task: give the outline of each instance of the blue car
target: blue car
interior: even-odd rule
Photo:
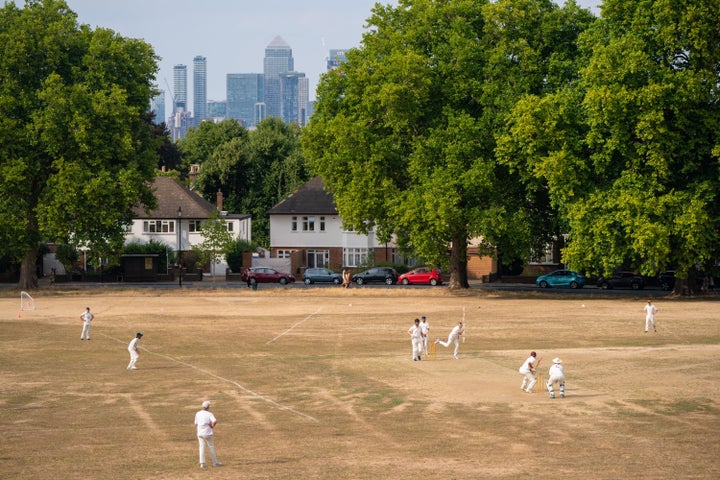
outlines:
[[[342,284],[342,275],[334,272],[326,268],[307,268],[303,275],[303,280],[306,285],[309,285],[313,283],[333,283],[337,285]]]
[[[540,276],[536,279],[536,285],[542,288],[555,287],[568,287],[573,289],[582,288],[585,284],[585,277],[577,272],[569,270],[557,270],[548,274]]]

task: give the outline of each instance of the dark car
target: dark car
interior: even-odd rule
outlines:
[[[632,272],[618,272],[609,277],[599,277],[597,281],[597,286],[602,289],[627,288],[637,290],[644,288],[644,279],[643,277]]]
[[[304,271],[303,278],[304,283],[308,285],[314,283],[333,283],[337,285],[341,284],[343,279],[341,274],[333,272],[326,268],[309,268]]]
[[[442,283],[442,280],[437,270],[433,268],[421,267],[412,270],[406,273],[402,274],[398,277],[398,282],[404,285],[413,284],[427,284],[435,286]]]
[[[271,268],[265,267],[253,267],[245,270],[241,278],[249,284],[266,283],[276,283],[285,284],[295,282],[295,276],[288,274],[279,272]]]
[[[555,287],[569,287],[574,289],[581,288],[585,285],[585,277],[577,272],[570,270],[557,270],[548,274],[540,276],[536,278],[536,285],[542,288]]]
[[[662,273],[658,276],[658,285],[662,290],[667,291],[673,290],[675,285],[675,271],[669,270],[671,271],[666,271]]]
[[[377,282],[381,282],[390,285],[397,283],[398,276],[397,272],[392,268],[388,267],[375,267],[368,270],[355,274],[351,278],[352,282],[362,285],[366,283]]]

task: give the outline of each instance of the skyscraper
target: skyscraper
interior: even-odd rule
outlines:
[[[264,66],[264,101],[266,105],[267,116],[283,118],[282,109],[282,91],[280,75],[294,70],[294,60],[292,56],[292,49],[280,36],[276,36],[265,49]]]
[[[264,93],[264,87],[263,74],[255,73],[233,73],[227,75],[226,80],[227,102],[227,118],[232,118],[241,121],[245,127],[250,127],[255,125],[260,121],[256,118],[255,111],[255,105],[263,101]]]
[[[283,121],[287,123],[296,123],[302,126],[306,124],[307,105],[309,94],[309,82],[304,73],[300,72],[288,72],[279,75],[281,82],[281,96],[282,100],[281,107]]]
[[[329,49],[329,55],[327,61],[327,70],[329,71],[334,69],[340,66],[340,64],[347,61],[345,54],[345,49]]]
[[[150,106],[149,110],[155,114],[154,120],[152,121],[156,124],[159,124],[165,121],[165,95],[163,90],[159,90],[157,95],[151,99]]]
[[[174,87],[173,98],[174,96],[173,114],[177,112],[181,108],[183,112],[187,110],[187,65],[178,64],[173,67]]]
[[[206,57],[200,56],[196,56],[193,60],[193,106],[194,126],[197,127],[207,116],[207,64]]]

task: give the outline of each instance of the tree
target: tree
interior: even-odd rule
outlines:
[[[536,239],[557,232],[545,192],[525,193],[516,173],[495,160],[495,134],[518,98],[527,93],[538,93],[569,80],[574,72],[567,66],[577,53],[573,46],[578,34],[594,17],[571,4],[564,17],[557,14],[558,7],[548,0],[506,0],[495,2],[468,0],[442,1],[422,0],[401,0],[397,7],[375,5],[361,48],[347,52],[348,62],[321,78],[315,112],[303,136],[304,153],[332,193],[346,227],[364,233],[375,230],[383,240],[395,234],[400,245],[432,263],[442,263],[450,251],[450,288],[467,288],[467,245],[474,238],[483,253],[500,252],[507,260],[526,257]]]
[[[0,199],[0,254],[9,253],[21,262],[20,288],[29,288],[35,284],[35,267],[38,245],[42,239],[88,247],[95,251],[111,249],[118,251],[124,240],[124,227],[132,221],[132,205],[154,206],[154,198],[149,186],[154,174],[156,158],[146,110],[153,92],[152,85],[157,59],[149,45],[141,41],[122,37],[109,30],[78,25],[74,14],[63,0],[28,0],[22,10],[10,1],[0,11],[0,110]]]
[[[206,221],[202,222],[200,232],[204,242],[193,246],[193,250],[197,253],[202,263],[209,262],[214,283],[215,280],[215,274],[214,270],[215,266],[233,247],[233,240],[232,235],[228,232],[226,221],[220,217],[220,213],[215,209]]]
[[[568,219],[570,241],[562,256],[567,263],[591,273],[608,273],[620,267],[637,269],[644,275],[654,275],[668,267],[677,271],[676,293],[686,284],[691,293],[697,285],[693,277],[696,265],[705,265],[720,257],[720,238],[720,86],[720,2],[708,2],[607,0],[602,7],[603,17],[582,39],[589,60],[582,72],[582,80],[569,89],[543,100],[529,99],[514,112],[516,141],[510,143],[516,167],[545,182],[549,191]]]

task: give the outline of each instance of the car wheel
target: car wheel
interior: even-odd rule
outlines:
[[[409,280],[406,278],[404,278],[401,283],[404,285],[408,285],[409,284]]]
[[[542,288],[548,288],[549,285],[548,285],[547,281],[544,281],[544,280],[540,282],[539,286]]]
[[[632,284],[632,288],[633,290],[637,290],[641,289],[641,287],[639,283],[635,282],[633,283]]]
[[[576,281],[572,281],[569,286],[570,286],[571,289],[577,289],[579,286],[577,282]]]
[[[279,283],[282,285],[286,285],[288,282],[288,280],[286,278],[282,277],[279,279]]]
[[[665,282],[661,284],[661,290],[666,291],[670,290],[671,289],[669,283]]]
[[[430,285],[435,286],[439,283],[438,282],[437,280],[433,278],[433,279],[430,280]]]
[[[609,284],[606,282],[601,284],[600,283],[600,288],[604,290],[606,290],[610,288]]]
[[[359,285],[363,285],[364,283],[363,277],[362,279],[361,277],[356,279],[356,283]]]
[[[386,278],[385,280],[385,284],[388,285],[392,285],[393,283],[393,279],[391,278]]]
[[[306,285],[310,285],[312,283],[310,279],[308,278],[307,277],[304,281],[304,282]]]
[[[251,277],[249,281],[249,282],[251,285],[255,285],[257,282],[256,278],[252,277]]]
[[[339,285],[341,282],[341,280],[337,278],[336,278],[332,280],[335,285]]]

